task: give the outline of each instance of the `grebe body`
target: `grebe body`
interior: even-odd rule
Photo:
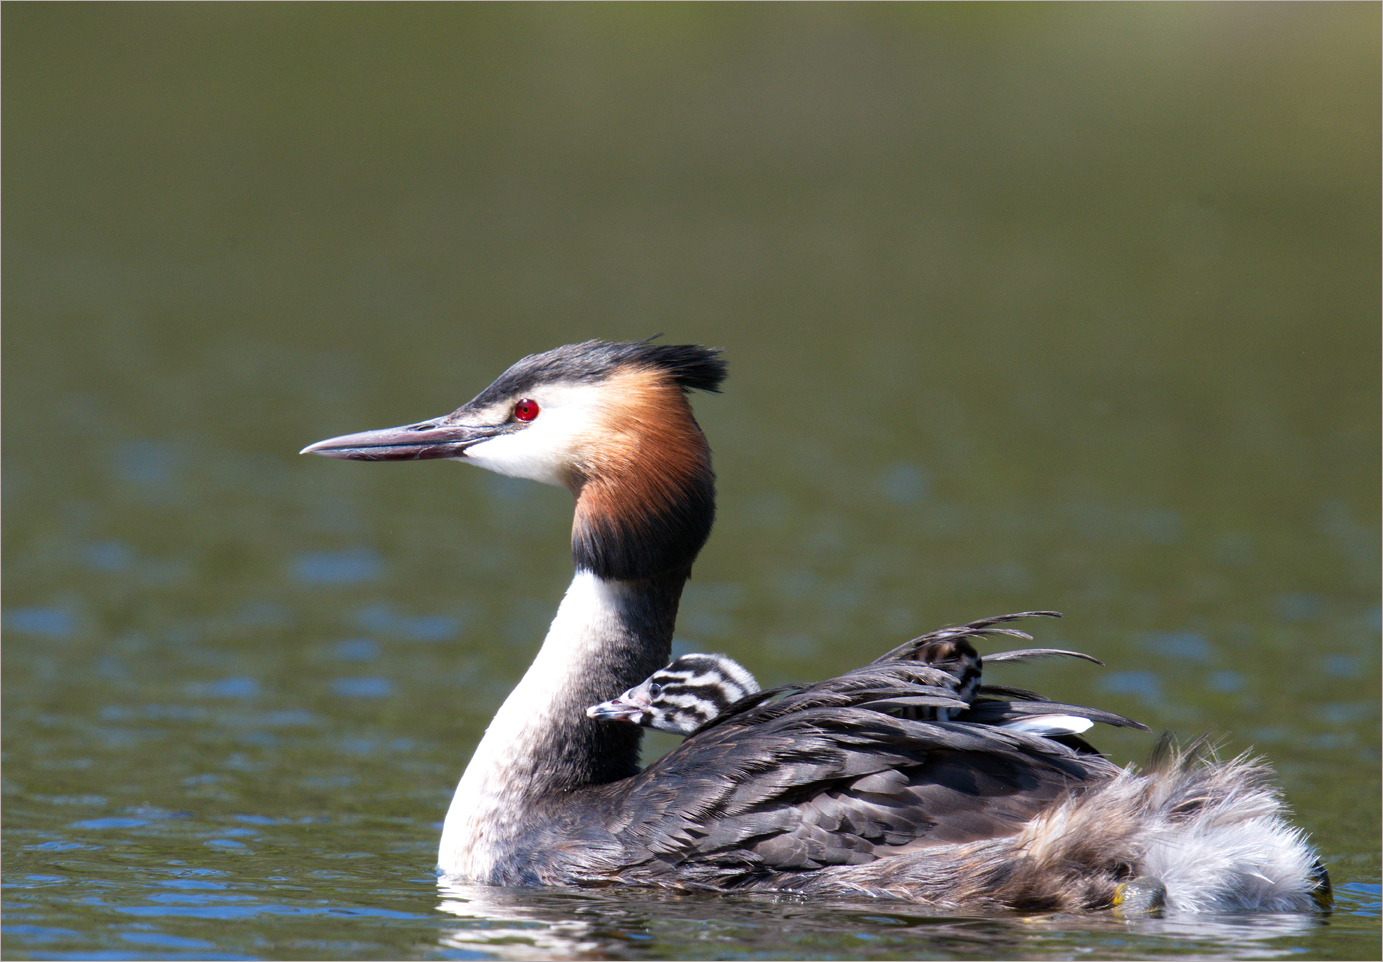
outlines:
[[[458,784],[443,829],[438,866],[446,877],[499,885],[646,885],[688,890],[772,890],[806,895],[891,897],[942,907],[1059,911],[1109,908],[1127,894],[1172,910],[1260,909],[1306,911],[1326,903],[1329,882],[1301,832],[1288,824],[1267,766],[1241,757],[1228,762],[1163,748],[1145,773],[1114,766],[1079,736],[1090,723],[1137,725],[1120,716],[1076,706],[1051,706],[1035,694],[983,685],[972,639],[1015,631],[997,619],[933,633],[835,680],[735,703],[643,771],[639,769],[640,725],[587,714],[667,666],[680,594],[714,521],[714,486],[710,450],[687,401],[690,390],[718,391],[726,369],[717,352],[700,346],[590,341],[523,358],[467,404],[440,419],[319,441],[303,452],[360,460],[452,459],[570,489],[576,499],[571,546],[576,575],[529,670],[495,715]]]

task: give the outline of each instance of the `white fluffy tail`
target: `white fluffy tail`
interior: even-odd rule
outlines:
[[[1156,802],[1159,825],[1149,833],[1141,870],[1166,884],[1169,909],[1196,912],[1246,910],[1273,911],[1313,911],[1330,904],[1329,878],[1302,830],[1286,823],[1284,805],[1266,764],[1245,754],[1226,762],[1216,760],[1213,748],[1199,742],[1180,752],[1165,741],[1155,750],[1149,778]]]

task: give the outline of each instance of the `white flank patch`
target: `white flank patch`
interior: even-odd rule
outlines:
[[[1006,730],[1027,733],[1047,737],[1065,734],[1080,734],[1090,729],[1094,723],[1090,719],[1064,714],[1047,714],[1030,716],[1022,719],[1006,722],[998,726]]]

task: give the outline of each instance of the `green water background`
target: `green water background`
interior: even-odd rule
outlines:
[[[14,957],[1021,957],[1195,955],[1370,957],[1379,940],[1380,18],[1378,5],[4,5],[3,17],[4,955]],[[1003,679],[1267,755],[1336,880],[1341,909],[1327,922],[1287,918],[1129,924],[1098,920],[939,919],[893,907],[436,890],[431,873],[439,824],[456,778],[488,719],[530,658],[569,576],[567,494],[442,464],[360,465],[297,457],[309,441],[449,412],[521,355],[585,337],[641,337],[722,345],[732,368],[724,395],[696,401],[718,461],[720,518],[684,600],[678,647],[729,652],[769,683],[809,680],[855,666],[923,629],[1034,606],[1066,611],[1038,640],[1095,653],[1107,663],[1010,667]],[[1144,757],[1150,738],[1114,731],[1098,737],[1119,762]]]

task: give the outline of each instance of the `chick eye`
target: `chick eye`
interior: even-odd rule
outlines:
[[[540,412],[540,407],[536,401],[532,399],[526,398],[515,403],[513,410],[513,415],[516,420],[524,422],[530,422],[534,420]]]
[[[651,683],[648,690],[650,698],[658,698],[662,691],[662,686],[657,683]]]

